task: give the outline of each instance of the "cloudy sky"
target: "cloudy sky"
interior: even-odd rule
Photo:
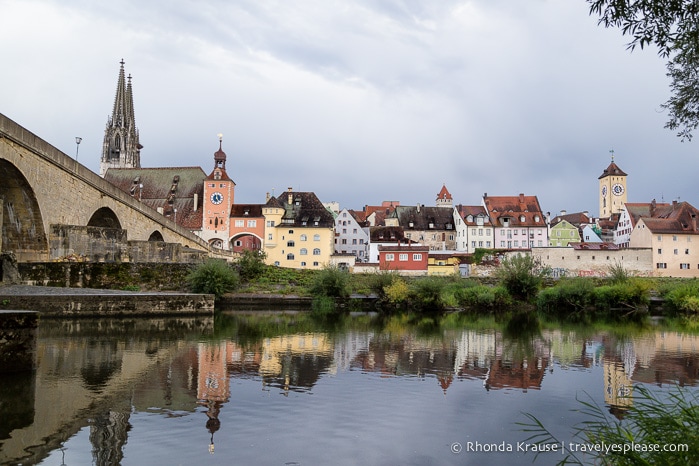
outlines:
[[[667,119],[660,106],[670,96],[664,63],[652,49],[630,53],[620,32],[599,27],[584,0],[343,0],[231,0],[150,2],[138,0],[99,2],[87,0],[0,0],[0,48],[3,57],[0,78],[0,112],[73,157],[76,153],[75,136],[83,137],[78,160],[98,173],[105,124],[112,109],[121,58],[132,77],[136,123],[140,133],[142,166],[201,166],[208,174],[222,132],[228,171],[237,184],[236,202],[263,203],[267,192],[278,194],[287,188],[316,192],[323,202],[336,201],[343,207],[359,209],[386,200],[431,205],[444,182],[458,204],[480,204],[482,195],[537,195],[544,211],[583,211],[598,215],[597,179],[609,162],[612,148],[618,165],[627,173],[630,202],[681,199],[699,206],[695,177],[697,141],[683,143],[663,125]]]

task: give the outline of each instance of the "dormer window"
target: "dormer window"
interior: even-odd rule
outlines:
[[[524,215],[521,215],[520,218],[520,222],[525,222],[526,218]]]
[[[214,171],[214,179],[216,180],[220,180],[221,178],[221,173],[218,169]]]

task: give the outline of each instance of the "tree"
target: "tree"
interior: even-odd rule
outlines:
[[[666,66],[670,80],[671,97],[661,106],[670,113],[665,128],[675,131],[682,140],[691,140],[693,131],[699,126],[699,2],[692,0],[587,0],[590,5],[590,14],[599,16],[599,23],[607,27],[616,27],[621,29],[623,35],[630,35],[633,39],[628,45],[629,50],[642,49],[649,45],[657,45],[659,56],[668,60]]]

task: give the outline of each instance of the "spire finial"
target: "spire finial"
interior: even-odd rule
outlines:
[[[120,62],[122,69],[125,63],[125,61],[123,59],[123,57]]]
[[[613,149],[609,150],[609,151],[611,155],[611,161],[614,162],[614,149]]]
[[[222,150],[222,141],[223,135],[222,133],[218,133],[219,142],[220,142],[219,150]]]

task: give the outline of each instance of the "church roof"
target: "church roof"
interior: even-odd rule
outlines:
[[[201,229],[202,221],[203,185],[206,175],[200,167],[164,167],[160,168],[108,168],[103,179],[111,183],[119,189],[139,200],[145,205],[155,210],[163,208],[163,214],[175,221],[175,213],[173,209],[177,209],[176,218],[176,223],[191,230]],[[195,207],[194,198],[197,194],[197,204]]]

